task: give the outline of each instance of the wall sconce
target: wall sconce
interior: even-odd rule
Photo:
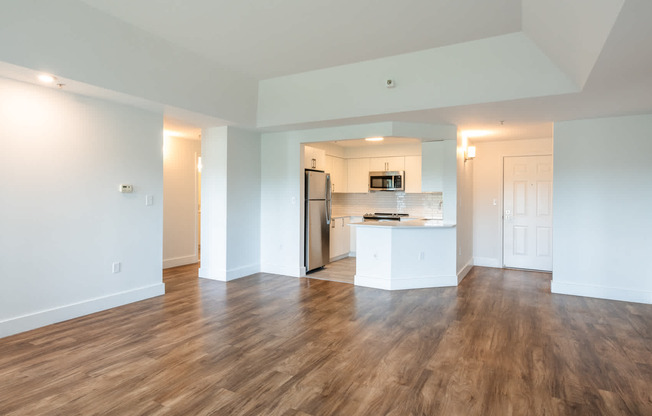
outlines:
[[[476,154],[476,147],[474,146],[467,146],[465,152],[465,162],[470,159],[471,159],[475,158]]]

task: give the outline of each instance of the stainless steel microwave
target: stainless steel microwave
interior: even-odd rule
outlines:
[[[369,173],[369,191],[404,191],[404,171],[378,171]]]

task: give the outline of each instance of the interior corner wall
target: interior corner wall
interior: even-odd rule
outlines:
[[[557,293],[645,303],[652,303],[652,272],[647,260],[652,252],[652,216],[649,211],[652,204],[652,165],[649,160],[652,153],[652,115],[634,116],[571,121],[556,123],[554,134],[554,178],[553,269],[552,292]]]
[[[456,199],[457,213],[456,220],[457,270],[456,268],[458,283],[466,276],[473,266],[473,161],[465,161],[464,139],[458,134],[457,142],[456,161],[456,178],[457,188]]]
[[[198,262],[197,222],[198,218],[198,183],[197,158],[201,153],[201,142],[197,140],[175,137],[165,137],[164,142],[163,182],[164,186],[163,215],[163,268],[174,267]]]
[[[202,153],[201,198],[202,215],[201,226],[201,266],[199,270],[199,277],[226,281],[227,259],[227,138],[228,126],[202,129],[201,142]]]
[[[261,170],[260,164],[261,156],[261,141],[259,133],[232,127],[228,127],[227,186],[227,264],[226,279],[230,280],[256,273],[260,271],[260,264]]]
[[[198,275],[203,278],[225,281],[236,279],[260,271],[261,170],[260,165],[261,153],[260,134],[232,127],[216,127],[202,130],[202,151],[201,200],[202,210],[201,233],[201,267]]]
[[[473,264],[479,266],[499,268],[503,267],[503,226],[502,217],[503,195],[503,157],[511,156],[553,155],[553,138],[534,139],[495,141],[488,142],[482,141],[473,144],[476,146],[476,157],[466,164],[473,164]]]
[[[2,203],[0,207],[0,250],[2,257],[0,264],[0,336],[5,336],[165,293],[161,269],[162,253],[162,204],[163,200],[162,149],[163,116],[131,107],[71,94],[61,90],[31,85],[0,78],[0,168]],[[119,184],[133,184],[134,193],[119,193]],[[114,262],[120,262],[120,273],[112,273]],[[145,206],[146,195],[152,196],[153,205]]]

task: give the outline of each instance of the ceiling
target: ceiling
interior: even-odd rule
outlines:
[[[467,104],[389,113],[265,127],[265,131],[301,129],[383,121],[398,121],[457,125],[462,130],[492,130],[494,134],[477,140],[494,140],[551,137],[554,122],[586,118],[652,113],[652,26],[648,23],[652,12],[652,0],[545,0],[406,0],[401,2],[388,0],[331,0],[325,3],[302,0],[111,0],[70,0],[74,3],[126,24],[220,66],[262,80],[287,78],[309,71],[324,71],[331,68],[516,33],[524,33],[577,87],[576,91],[505,100],[495,98],[471,100]],[[219,114],[202,114],[164,105],[166,128],[180,131],[187,137],[197,137],[197,127],[230,124],[216,118]],[[79,92],[72,81],[68,87],[71,92]],[[111,91],[95,91],[96,95],[110,95]],[[15,77],[5,72],[0,64],[0,75]],[[482,62],[477,67],[466,70],[482,71]],[[128,97],[117,97],[128,103]]]
[[[248,73],[259,80],[422,50],[504,34],[521,30],[521,0],[441,0],[435,1],[413,0],[340,0],[318,1],[294,0],[247,0],[243,1],[223,0],[81,0],[89,5],[181,47],[241,72]]]

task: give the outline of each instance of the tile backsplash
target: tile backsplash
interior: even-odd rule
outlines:
[[[368,193],[334,193],[332,196],[332,210],[334,216],[346,215],[347,216],[361,216],[367,213],[381,212],[398,213],[407,213],[412,217],[442,219],[442,193],[420,193],[416,194],[401,192],[370,192]]]

